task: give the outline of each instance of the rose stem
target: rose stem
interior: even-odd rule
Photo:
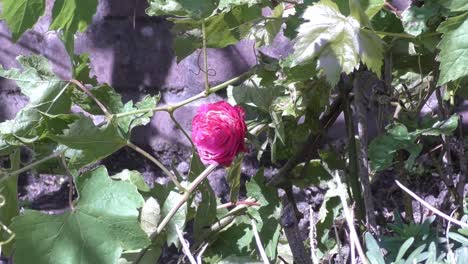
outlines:
[[[175,206],[171,208],[169,212],[157,227],[157,230],[150,235],[150,240],[152,241],[161,233],[172,218],[182,205],[186,203],[190,196],[196,189],[201,182],[206,179],[209,174],[214,171],[214,169],[219,165],[215,164],[211,164],[188,186],[187,190]],[[148,250],[148,246],[140,251],[134,262],[135,264],[138,263]]]
[[[175,185],[180,191],[187,192],[187,191],[179,182],[176,176],[172,173],[158,160],[150,154],[136,145],[129,141],[128,140],[127,145],[128,147],[134,150],[145,157],[151,161],[157,166],[167,175],[168,175]]]

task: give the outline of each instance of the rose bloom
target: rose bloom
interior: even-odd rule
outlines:
[[[246,135],[247,128],[244,120],[245,112],[240,106],[232,106],[228,103],[224,101],[213,103],[201,105],[192,121],[192,140],[198,151],[201,161],[205,164],[219,164],[225,166],[229,166],[239,152],[245,152],[246,148],[244,143],[244,139]]]

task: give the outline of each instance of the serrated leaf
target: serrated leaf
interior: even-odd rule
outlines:
[[[311,160],[306,164],[300,164],[294,168],[291,174],[291,182],[295,185],[301,188],[306,188],[312,185],[319,185],[323,181],[330,180],[333,178],[324,167],[321,160],[313,159],[315,160]]]
[[[143,206],[144,200],[133,185],[127,182],[115,182],[110,179],[105,168],[101,166],[79,177],[76,182],[79,194],[79,199],[75,206],[75,210],[58,215],[48,215],[28,209],[22,216],[15,218],[11,227],[16,235],[16,248],[14,256],[15,263],[22,264],[36,263],[40,264],[63,263],[77,264],[92,263],[116,263],[123,249],[129,250],[138,249],[149,245],[149,240],[139,225],[138,218],[138,208]]]
[[[73,57],[73,75],[74,79],[79,80],[79,81],[84,83],[85,84],[90,84],[94,86],[98,84],[96,77],[96,76],[91,77],[91,70],[89,54],[87,53],[81,53],[83,54],[75,55]]]
[[[94,87],[88,91],[96,97],[99,101],[105,105],[109,112],[113,114],[120,113],[124,108],[124,104],[122,103],[122,99],[121,95],[116,92],[113,88],[107,85],[100,86]],[[86,94],[80,90],[76,89],[73,92],[72,101],[77,105],[87,112],[94,115],[102,115],[104,114],[99,106]]]
[[[137,102],[134,107],[132,101],[127,102],[124,106],[118,113],[124,113],[136,110],[146,109],[150,109],[148,112],[132,115],[124,117],[118,119],[118,124],[124,134],[129,138],[131,130],[135,127],[148,124],[151,120],[151,117],[155,114],[151,109],[154,109],[159,101],[160,97],[159,95],[155,96],[151,96],[147,95],[141,101]]]
[[[235,44],[245,37],[254,23],[261,15],[261,8],[257,6],[240,5],[205,19],[207,48],[223,48],[229,45]],[[180,20],[172,20],[175,24],[172,31],[174,32],[174,47],[177,58],[177,62],[191,54],[197,49],[202,47],[202,38],[201,25],[199,21],[182,19]]]
[[[112,122],[101,128],[96,127],[91,119],[81,115],[79,115],[77,120],[70,125],[68,129],[64,130],[61,134],[51,134],[47,136],[58,143],[71,148],[64,153],[69,159],[69,166],[76,168],[80,168],[110,155],[122,147],[126,145],[127,141],[120,133],[118,127]]]
[[[156,231],[161,217],[160,206],[157,200],[152,197],[149,197],[145,202],[141,210],[140,223],[142,229],[148,236],[149,237]]]
[[[275,38],[280,31],[283,23],[282,19],[283,9],[283,5],[278,5],[273,11],[273,12],[269,17],[262,20],[254,25],[249,31],[246,36],[247,39],[255,40],[255,47],[259,47],[266,46],[272,44]]]
[[[12,39],[16,42],[24,32],[28,29],[32,28],[38,20],[40,16],[42,16],[45,10],[45,0],[3,0],[1,19],[5,19],[12,34]]]
[[[452,11],[468,11],[468,2],[465,0],[438,0],[437,2],[443,6],[447,8]]]
[[[74,55],[74,49],[75,33],[84,31],[91,22],[93,16],[96,12],[98,1],[96,0],[55,0],[52,12],[52,21],[50,27],[53,30],[63,30],[63,40],[66,48],[71,57]]]
[[[133,170],[124,169],[123,171],[119,173],[112,176],[110,177],[113,179],[125,181],[127,181],[133,184],[137,187],[137,189],[143,192],[149,192],[150,190],[149,186],[146,183],[144,179],[142,174],[140,172]]]
[[[152,0],[148,3],[150,5],[146,11],[148,15],[153,16],[168,15],[188,17],[198,19],[205,18],[211,15],[216,8],[219,0],[203,0],[199,1],[185,0]]]
[[[170,247],[173,244],[178,247],[180,243],[177,233],[176,229],[182,230],[185,228],[187,213],[188,212],[187,203],[184,203],[178,210],[171,219],[166,226],[165,232],[167,237],[166,238],[167,243]],[[172,189],[169,194],[165,200],[162,209],[162,217],[165,217],[169,212],[181,199],[183,194],[178,193],[176,189]]]
[[[417,36],[424,32],[428,31],[427,23],[430,18],[437,14],[437,10],[432,7],[423,6],[423,7],[412,6],[405,10],[402,14],[402,22],[405,32],[414,36]]]
[[[451,17],[440,25],[437,31],[443,33],[442,39],[438,45],[440,52],[439,56],[440,64],[440,76],[437,85],[439,86],[462,77],[468,75],[468,67],[465,66],[468,64],[468,12],[455,17]]]
[[[317,59],[317,68],[323,69],[328,81],[332,84],[336,84],[342,72],[349,73],[359,67],[360,61],[367,65],[369,69],[380,75],[381,67],[383,63],[383,49],[382,42],[378,36],[370,31],[362,29],[358,21],[352,17],[346,17],[340,13],[337,6],[332,2],[328,0],[324,0],[307,8],[303,16],[307,22],[303,23],[298,29],[298,35],[295,40],[292,67],[298,65],[308,63]]]
[[[210,225],[216,220],[217,210],[217,203],[216,196],[213,190],[207,180],[200,186],[201,192],[201,200],[199,204],[197,209],[196,214],[194,221],[194,226],[193,228],[195,241],[199,241],[200,238],[202,238],[203,233],[208,232]]]
[[[260,207],[249,207],[248,210],[249,214],[255,217],[257,229],[266,253],[271,262],[272,261],[276,260],[278,242],[279,240],[281,227],[279,223],[279,220],[281,212],[281,207],[280,202],[276,188],[270,187],[265,184],[266,180],[264,176],[264,171],[262,167],[257,173],[246,185],[247,192],[247,196],[255,198],[260,205]]]
[[[232,163],[230,167],[226,168],[227,174],[226,179],[230,188],[230,201],[232,202],[236,202],[238,198],[240,187],[240,180],[242,167],[243,155],[239,154]]]
[[[32,55],[27,57],[23,56],[18,56],[17,59],[23,69],[21,70],[12,68],[8,70],[4,69],[0,66],[0,76],[9,79],[14,80],[21,90],[21,92],[29,98],[29,102],[28,107],[34,107],[41,111],[52,114],[66,113],[71,108],[71,101],[65,91],[69,85],[68,82],[62,80],[57,77],[53,71],[51,65],[46,58],[38,55]]]

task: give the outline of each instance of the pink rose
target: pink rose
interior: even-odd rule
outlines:
[[[201,105],[192,121],[192,139],[198,151],[201,161],[205,164],[219,164],[225,166],[229,166],[239,152],[245,152],[246,150],[244,143],[244,139],[246,135],[247,128],[244,120],[245,112],[240,106],[232,106],[228,103],[224,101],[214,103]]]

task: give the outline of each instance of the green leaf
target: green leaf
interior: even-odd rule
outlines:
[[[257,6],[240,5],[205,19],[207,48],[223,48],[230,45],[235,44],[245,37],[254,24],[261,16],[261,8]],[[202,47],[202,34],[200,22],[189,19],[174,19],[173,21],[175,24],[172,30],[174,34],[174,49],[177,56],[177,62],[191,54],[197,49]]]
[[[333,178],[324,167],[321,160],[313,159],[315,160],[311,160],[306,164],[300,164],[294,168],[291,174],[291,182],[295,185],[301,188],[306,188],[312,185],[319,185],[323,181],[331,180]]]
[[[465,14],[450,18],[441,24],[437,30],[443,34],[442,39],[438,45],[440,52],[439,56],[440,60],[440,76],[437,85],[442,85],[448,82],[456,80],[464,76],[468,75],[468,67],[465,66],[468,64],[468,12],[464,13]]]
[[[68,82],[62,80],[57,77],[53,71],[51,65],[46,58],[36,55],[32,55],[27,57],[22,56],[16,57],[23,70],[13,69],[5,70],[0,65],[0,76],[9,79],[14,80],[21,89],[21,92],[29,98],[29,102],[28,107],[34,107],[43,112],[51,114],[56,114],[67,113],[71,106],[71,102],[66,90],[69,85]]]
[[[232,202],[236,202],[238,198],[240,186],[240,180],[242,167],[243,155],[239,154],[232,163],[230,167],[226,168],[227,172],[227,176],[226,179],[229,185],[230,189],[230,201]]]
[[[443,6],[451,10],[452,11],[468,11],[468,2],[465,0],[438,0],[437,2]]]
[[[83,54],[75,55],[73,57],[73,75],[74,79],[79,80],[79,81],[84,83],[85,84],[97,85],[97,81],[96,76],[91,77],[91,70],[89,54],[87,53],[81,53]]]
[[[106,106],[110,113],[114,114],[119,113],[124,111],[124,106],[121,95],[116,92],[113,88],[107,85],[101,85],[103,86],[94,87],[88,91],[95,96],[98,100]],[[85,111],[91,114],[96,115],[103,115],[101,108],[97,105],[93,99],[79,89],[74,89],[72,97],[73,102],[79,106]]]
[[[2,13],[1,18],[5,19],[12,34],[12,39],[16,42],[23,33],[28,29],[32,28],[38,20],[40,16],[42,16],[45,10],[45,0],[21,0],[17,1],[13,0],[4,0],[2,4]]]
[[[11,224],[13,217],[19,215],[18,194],[18,174],[0,183],[0,194],[4,200],[4,205],[0,207],[0,221],[3,225],[8,226]],[[20,149],[18,149],[10,155],[11,171],[15,171],[20,169],[21,158],[20,155]],[[2,251],[5,256],[10,256],[12,252],[12,243],[2,245]],[[2,228],[1,237],[2,241],[6,241],[11,235]]]
[[[362,29],[358,21],[352,17],[346,17],[340,13],[337,6],[332,2],[328,0],[324,0],[307,8],[302,18],[308,21],[299,26],[298,35],[295,41],[292,66],[308,63],[317,59],[317,68],[323,70],[330,84],[335,85],[338,81],[341,72],[350,73],[359,67],[360,61],[367,65],[369,69],[373,71],[379,76],[383,62],[383,49],[382,42],[378,36],[370,31]]]
[[[402,260],[405,254],[411,246],[412,245],[414,241],[414,237],[410,237],[402,244],[398,252],[397,256],[395,260],[395,262],[398,262]]]
[[[258,232],[266,253],[271,262],[276,261],[277,252],[277,248],[279,240],[281,227],[279,223],[279,219],[281,214],[281,207],[280,202],[276,188],[265,186],[266,179],[264,176],[264,171],[262,167],[257,173],[246,185],[247,192],[247,196],[255,198],[260,205],[260,208],[256,207],[249,207],[248,210],[249,214],[255,218]]]
[[[217,211],[217,203],[216,196],[208,181],[205,181],[201,186],[201,200],[199,204],[197,209],[193,228],[194,232],[193,234],[196,242],[202,237],[204,232],[209,232],[209,228],[216,219]]]
[[[101,128],[96,127],[91,119],[79,114],[79,118],[60,134],[51,134],[47,136],[56,142],[64,145],[70,148],[65,154],[69,159],[69,166],[76,168],[80,168],[108,156],[126,145],[127,141],[120,133],[116,125],[112,122]]]
[[[368,232],[366,232],[365,237],[365,241],[367,249],[367,250],[366,254],[372,264],[385,264],[385,261],[380,250],[380,248],[377,242],[373,236]]]
[[[255,46],[258,47],[264,46],[272,44],[275,38],[280,31],[283,23],[282,19],[283,9],[283,5],[280,4],[274,9],[272,14],[267,18],[263,19],[252,27],[246,37],[247,38],[255,41]]]
[[[126,182],[117,182],[110,179],[105,168],[101,166],[79,177],[76,182],[79,194],[79,199],[73,211],[58,215],[49,215],[27,209],[23,215],[15,218],[11,227],[16,235],[16,248],[14,256],[15,263],[22,264],[36,263],[40,264],[59,263],[116,263],[120,255],[124,249],[129,250],[138,249],[149,245],[149,240],[139,225],[137,209],[143,206],[144,201],[133,184]]]
[[[371,19],[383,8],[385,4],[385,0],[360,0],[361,6],[364,10],[365,14],[367,15],[369,19]]]
[[[149,186],[145,182],[143,177],[140,172],[133,170],[124,169],[123,171],[119,173],[112,176],[110,177],[113,179],[118,180],[127,181],[133,184],[137,187],[137,189],[143,192],[149,192],[150,190]]]
[[[142,208],[141,211],[140,221],[141,221],[140,225],[142,229],[148,236],[149,237],[156,231],[161,217],[160,206],[158,202],[155,198],[151,197],[145,201],[145,203]]]
[[[402,21],[405,32],[414,36],[417,36],[424,32],[426,32],[428,29],[427,23],[429,19],[436,15],[438,10],[437,10],[431,6],[430,7],[424,6],[422,7],[412,6],[405,10],[402,14]]]
[[[230,256],[226,258],[219,261],[218,264],[259,264],[264,263],[256,260],[255,260],[248,256]]]
[[[188,180],[192,182],[194,180],[204,171],[206,167],[205,166],[201,161],[199,157],[198,153],[194,152],[193,151],[191,160],[190,165]]]
[[[136,110],[147,109],[152,109],[147,112],[134,115],[131,115],[124,117],[118,119],[118,124],[124,134],[128,139],[130,137],[130,133],[133,128],[138,126],[142,126],[148,124],[151,120],[152,115],[153,116],[154,112],[152,111],[156,106],[160,99],[159,95],[155,96],[151,96],[147,95],[141,101],[136,103],[134,107],[132,101],[127,102],[124,106],[118,113],[124,113]]]
[[[449,238],[454,240],[460,243],[465,246],[468,246],[468,238],[465,237],[457,233],[451,232],[448,233]]]
[[[52,21],[50,27],[53,30],[63,30],[63,40],[66,48],[71,57],[74,53],[74,41],[75,33],[84,31],[91,22],[92,18],[96,11],[98,2],[97,0],[55,0],[52,12]]]
[[[166,240],[168,245],[170,246],[173,244],[178,247],[180,243],[176,230],[177,228],[182,231],[185,228],[187,213],[188,212],[187,203],[184,203],[178,210],[174,215],[166,226],[165,233],[166,231]],[[181,199],[183,195],[179,193],[176,189],[170,191],[168,196],[165,200],[162,209],[162,217],[165,217],[169,212]]]
[[[150,5],[146,11],[148,15],[153,16],[167,15],[180,16],[184,16],[193,18],[198,19],[204,18],[210,16],[217,6],[218,0],[203,0],[199,1],[185,0],[150,0]]]

